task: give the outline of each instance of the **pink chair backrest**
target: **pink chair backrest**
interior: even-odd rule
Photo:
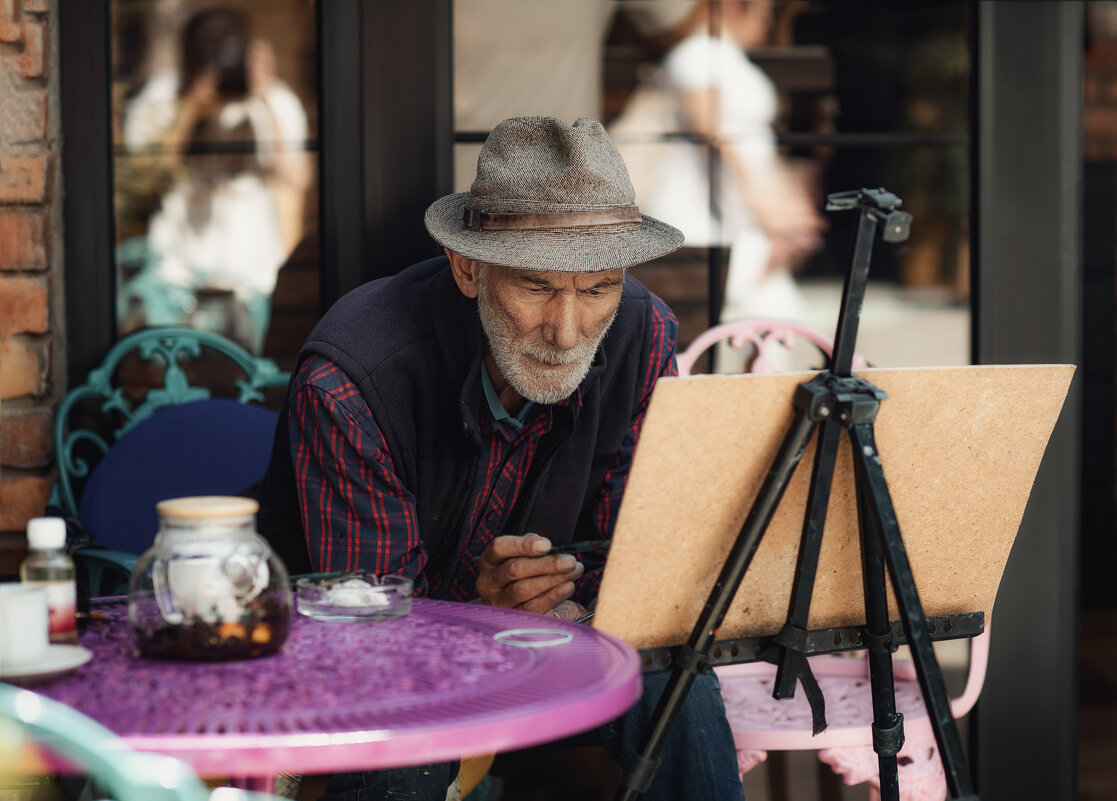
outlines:
[[[986,623],[984,631],[979,635],[971,639],[970,646],[970,658],[967,681],[961,694],[951,699],[951,710],[954,717],[960,718],[968,713],[977,701],[982,689],[987,667],[989,652],[990,624]]]
[[[730,346],[738,350],[750,343],[756,350],[756,356],[751,362],[749,372],[758,373],[778,372],[771,354],[773,348],[791,349],[794,345],[796,337],[809,341],[828,357],[832,354],[833,344],[831,339],[811,328],[796,322],[771,319],[743,319],[713,326],[701,334],[681,353],[676,356],[680,375],[690,375],[694,365],[703,352],[722,340],[728,340]],[[853,367],[859,369],[868,366],[864,359],[855,355],[853,361]]]

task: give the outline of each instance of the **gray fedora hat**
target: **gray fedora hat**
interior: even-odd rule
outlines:
[[[466,257],[493,264],[540,271],[595,272],[633,266],[669,253],[682,246],[683,234],[675,228],[639,212],[628,173],[621,156],[599,121],[583,117],[570,126],[552,117],[525,117],[505,119],[490,132],[478,158],[477,174],[469,192],[447,195],[431,205],[424,216],[428,233],[443,246]]]

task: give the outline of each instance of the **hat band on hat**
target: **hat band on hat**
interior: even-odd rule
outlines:
[[[463,223],[468,230],[481,231],[536,230],[610,225],[641,222],[641,214],[637,205],[600,210],[554,213],[499,213],[475,210],[466,208],[463,215]]]

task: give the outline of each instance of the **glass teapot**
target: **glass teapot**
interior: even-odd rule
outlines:
[[[292,597],[286,567],[254,529],[258,502],[247,497],[201,496],[164,500],[156,505],[161,525],[152,547],[141,556],[131,576],[127,614],[142,653],[149,656],[184,659],[231,659],[259,657],[276,652],[287,636],[290,623]]]

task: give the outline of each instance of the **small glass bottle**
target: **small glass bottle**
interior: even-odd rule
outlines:
[[[52,644],[77,644],[75,564],[64,551],[66,540],[66,529],[64,519],[57,517],[39,517],[29,520],[27,528],[27,539],[30,553],[20,564],[20,578],[23,583],[46,588],[49,613],[50,640]]]

